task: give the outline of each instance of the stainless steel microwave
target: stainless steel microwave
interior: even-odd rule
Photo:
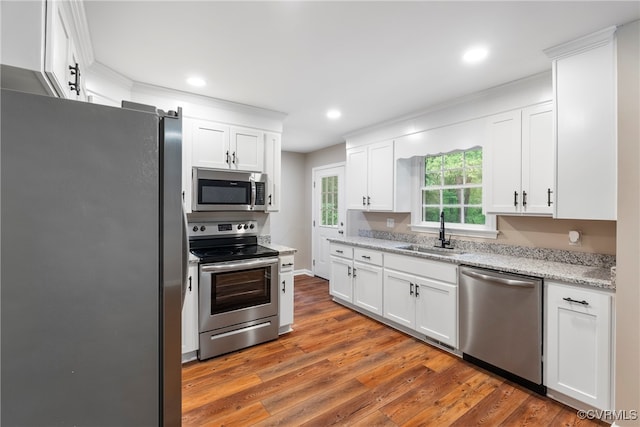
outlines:
[[[194,167],[192,171],[193,188],[192,201],[192,211],[265,211],[267,207],[266,202],[266,189],[267,175],[258,173],[214,170]]]

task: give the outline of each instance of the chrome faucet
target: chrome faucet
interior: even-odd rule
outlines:
[[[447,240],[445,234],[445,230],[444,211],[441,211],[440,216],[440,222],[439,237],[437,240],[440,244],[436,246],[442,248],[448,248],[446,247],[451,245],[450,240]],[[451,249],[450,246],[449,249]]]

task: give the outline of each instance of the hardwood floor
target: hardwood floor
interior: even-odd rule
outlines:
[[[340,425],[382,426],[469,426],[473,425],[540,426],[605,425],[578,418],[575,410],[529,391],[453,356],[359,314],[331,301],[326,280],[298,275],[295,279],[295,318],[294,331],[274,341],[202,362],[193,362],[183,367],[183,426],[245,426],[252,425],[317,426]]]

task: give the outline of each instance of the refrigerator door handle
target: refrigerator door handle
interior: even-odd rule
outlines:
[[[182,270],[183,276],[182,289],[182,293],[181,306],[183,306],[185,297],[188,278],[188,263],[189,253],[188,230],[188,222],[186,212],[183,204],[182,207],[182,220],[183,224],[182,237],[182,245],[183,249],[182,258]]]

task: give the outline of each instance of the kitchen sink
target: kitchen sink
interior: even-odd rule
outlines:
[[[409,251],[413,252],[417,252],[442,256],[457,256],[463,254],[451,248],[444,248],[424,246],[413,244],[409,245],[397,246],[396,249]]]

